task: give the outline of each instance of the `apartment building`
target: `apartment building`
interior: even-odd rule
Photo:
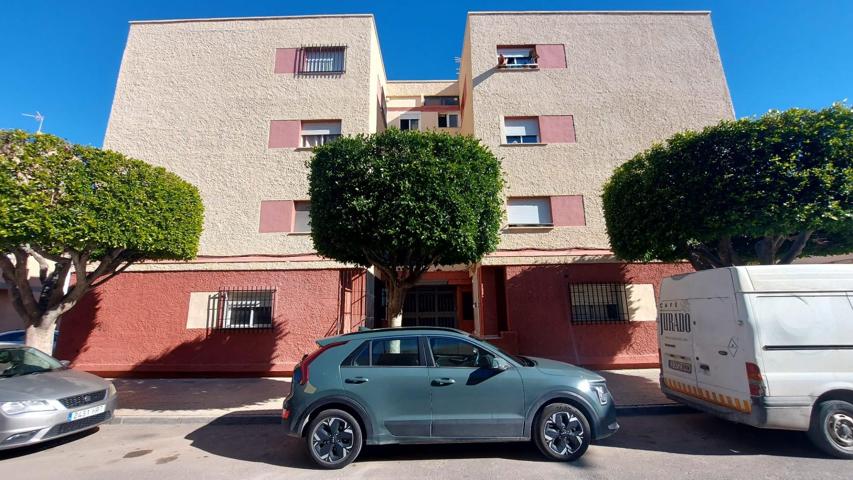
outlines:
[[[58,354],[87,370],[111,373],[288,373],[318,337],[384,323],[384,284],[372,272],[319,257],[311,246],[306,162],[313,146],[347,135],[378,132],[386,128],[431,129],[476,136],[501,159],[507,180],[507,219],[499,248],[476,265],[445,266],[428,272],[406,300],[404,324],[450,326],[474,332],[510,351],[596,366],[652,365],[658,363],[654,321],[657,289],[663,277],[691,270],[687,264],[633,264],[621,262],[609,250],[600,201],[601,186],[618,164],[678,131],[700,128],[734,116],[708,12],[471,12],[468,16],[457,79],[442,81],[388,81],[372,15],[347,15],[132,22],[104,145],[172,171],[199,187],[207,210],[199,257],[192,262],[156,262],[137,265],[90,294],[63,322]]]

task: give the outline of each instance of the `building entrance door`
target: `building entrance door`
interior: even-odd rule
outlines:
[[[404,304],[403,315],[403,326],[432,326],[456,328],[456,286],[437,285],[415,286],[408,291]]]

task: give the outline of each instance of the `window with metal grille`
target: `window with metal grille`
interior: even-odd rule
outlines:
[[[208,303],[208,322],[211,329],[273,329],[275,289],[261,288],[247,288],[245,289],[223,289],[210,296]]]
[[[319,121],[301,121],[301,129],[300,133],[302,141],[302,148],[308,148],[323,145],[336,139],[341,136],[341,120]]]
[[[499,46],[497,50],[498,56],[498,68],[514,69],[537,68],[538,57],[535,46],[531,45],[529,46]]]
[[[589,283],[591,284],[569,284],[571,311],[571,324],[593,324],[629,322],[626,284]]]
[[[299,52],[299,61],[297,61],[298,73],[305,74],[339,74],[345,72],[345,57],[346,47],[342,46],[312,46],[301,48]]]

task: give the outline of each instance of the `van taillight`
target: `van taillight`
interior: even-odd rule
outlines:
[[[321,347],[305,357],[300,363],[299,367],[301,376],[300,374],[299,384],[302,385],[308,383],[309,377],[309,364],[324,352],[334,347],[348,343],[345,341],[343,342],[338,342],[329,344]]]
[[[661,349],[659,347],[657,350],[658,352],[659,362],[661,369],[663,368],[662,355]]]
[[[766,395],[766,389],[762,375],[758,364],[746,362],[746,370],[750,394],[752,396],[762,396]]]

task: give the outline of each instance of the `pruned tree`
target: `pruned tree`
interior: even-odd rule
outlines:
[[[504,185],[499,160],[473,137],[430,132],[389,130],[374,135],[343,138],[316,148],[310,164],[311,234],[317,253],[341,262],[376,268],[388,288],[387,317],[391,326],[401,327],[403,303],[407,292],[432,266],[475,263],[497,247],[503,212],[502,189]]]
[[[698,132],[678,133],[663,144],[657,144],[616,169],[603,191],[604,214],[612,248],[619,257],[631,261],[670,261],[689,260],[697,270],[753,263],[786,264],[803,255],[827,255],[853,252],[853,108],[840,102],[820,111],[793,109],[783,112],[773,111],[761,117],[722,122]]]
[[[13,307],[26,324],[26,344],[51,353],[56,322],[88,292],[122,272],[130,265],[144,260],[167,259],[187,260],[195,257],[202,228],[203,208],[197,189],[170,172],[112,151],[70,144],[52,135],[33,135],[18,130],[0,131],[0,273],[8,286]],[[38,269],[38,280],[32,279],[36,264]]]

